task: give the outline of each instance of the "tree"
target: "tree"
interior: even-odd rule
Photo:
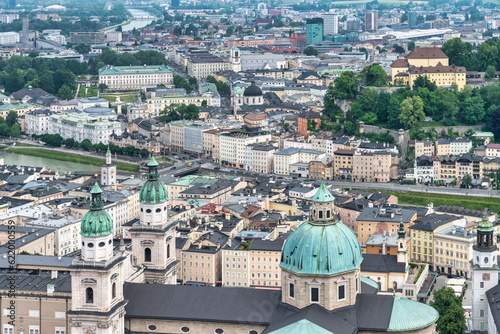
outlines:
[[[464,333],[466,325],[465,324],[465,314],[462,305],[462,300],[460,296],[455,296],[454,290],[449,287],[444,287],[434,292],[434,300],[429,304],[438,311],[439,315],[436,328],[440,334],[457,334]]]
[[[500,108],[491,112],[491,130],[493,133],[495,137],[495,142],[500,142]]]
[[[15,124],[11,126],[10,129],[9,133],[10,137],[15,138],[19,138],[21,135],[21,129],[19,125]]]
[[[472,55],[472,45],[466,42],[466,43],[462,42],[461,38],[457,37],[449,40],[445,42],[441,48],[445,54],[449,57],[449,63],[458,66],[466,66],[467,69],[470,70],[470,62]]]
[[[361,121],[362,121],[367,124],[374,124],[377,120],[377,115],[375,113],[371,112],[368,113],[366,113],[362,118],[361,116]]]
[[[339,99],[353,99],[357,97],[358,91],[358,87],[359,83],[353,71],[345,71],[337,78],[336,78],[334,82],[333,93],[334,98]]]
[[[491,65],[489,65],[486,69],[486,74],[487,74],[489,78],[494,78],[496,74],[496,70],[495,66]]]
[[[98,87],[99,91],[102,92],[106,91],[109,87],[105,84],[104,83],[100,83]]]
[[[422,99],[418,96],[409,97],[404,100],[401,104],[401,114],[399,115],[399,119],[401,123],[405,129],[413,129],[417,128],[419,122],[425,120],[425,115],[423,109],[423,103]]]
[[[400,22],[403,23],[407,21],[408,19],[408,17],[406,13],[402,14],[402,15],[400,19]]]
[[[10,110],[6,118],[6,122],[9,127],[10,127],[15,124],[16,124],[18,115],[16,111],[12,110]]]
[[[389,103],[387,107],[387,120],[389,125],[394,128],[398,128],[401,125],[399,117],[401,112],[400,104],[401,105],[400,101],[397,95],[396,94],[392,94],[390,98]]]
[[[0,124],[0,136],[7,137],[10,135],[10,129],[8,125],[4,123]]]
[[[307,55],[308,56],[317,56],[318,54],[318,50],[312,46],[308,46],[303,50],[303,54]]]
[[[419,87],[426,88],[431,92],[436,90],[438,88],[437,87],[436,83],[428,79],[427,75],[422,76],[420,75],[414,80],[413,84],[413,88],[414,90],[418,90]]]
[[[225,37],[229,37],[232,36],[234,32],[234,28],[233,26],[229,26],[226,30],[225,35],[227,36]]]
[[[472,178],[470,174],[466,174],[462,179],[461,184],[460,186],[464,188],[469,189],[472,183]]]
[[[62,143],[63,139],[61,135],[59,134],[43,134],[40,139],[47,145],[54,147],[60,147]]]
[[[406,50],[401,46],[397,44],[393,44],[393,48],[395,49],[395,52],[401,54],[406,52]]]
[[[203,100],[201,104],[202,107],[207,107],[208,105],[208,104],[207,100]]]
[[[91,51],[91,47],[89,45],[85,44],[80,44],[73,47],[74,50],[81,54],[87,54]]]
[[[391,96],[389,93],[385,92],[381,92],[377,98],[377,102],[375,106],[374,111],[377,116],[378,121],[386,122],[388,117],[388,115],[387,111],[389,103]]]
[[[407,47],[409,51],[411,51],[415,49],[415,43],[412,39],[409,43],[408,41],[408,45]]]
[[[333,85],[331,83],[328,88],[327,92],[324,97],[324,109],[323,113],[332,120],[334,120],[342,116],[343,113],[339,106],[335,104],[335,100],[333,91],[334,91]]]
[[[64,142],[62,144],[68,148],[73,148],[78,146],[78,143],[72,138],[68,138],[62,141]]]
[[[358,77],[363,84],[367,86],[373,86],[378,87],[387,86],[388,82],[388,76],[384,69],[377,63],[364,67],[358,76]]]
[[[356,124],[350,121],[346,121],[344,125],[344,134],[347,135],[352,135],[356,134],[357,130],[357,128]]]
[[[483,121],[484,117],[485,117],[484,102],[480,96],[478,95],[474,96],[465,98],[461,105],[462,112],[458,114],[460,115],[460,120],[468,124],[477,124]]]
[[[80,144],[80,146],[83,150],[88,151],[90,151],[93,147],[93,146],[89,139],[84,139]]]
[[[65,100],[69,100],[73,98],[73,94],[70,88],[65,84],[59,89],[58,94],[58,96],[63,99]]]

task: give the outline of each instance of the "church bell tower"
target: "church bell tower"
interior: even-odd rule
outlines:
[[[116,164],[112,164],[111,153],[108,145],[106,156],[106,163],[101,166],[101,185],[105,186],[109,186],[116,185]]]
[[[126,300],[123,295],[123,269],[125,258],[120,251],[114,251],[113,242],[113,222],[110,216],[104,209],[104,205],[101,197],[102,191],[96,181],[90,192],[91,196],[90,210],[86,213],[81,222],[82,249],[80,257],[75,259],[70,267],[71,275],[72,301],[71,310],[67,312],[71,334],[124,334],[124,320]]]
[[[493,225],[488,219],[486,209],[481,220],[477,227],[477,234],[476,243],[473,249],[472,270],[472,330],[481,331],[488,330],[488,302],[485,293],[498,284],[499,269],[497,261],[497,256],[498,248],[494,240],[494,229]]]

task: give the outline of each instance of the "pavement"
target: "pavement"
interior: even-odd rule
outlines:
[[[431,293],[431,295],[428,299],[428,303],[430,304],[433,300],[433,295],[434,291],[436,291],[440,289],[444,286],[445,286],[448,280],[447,276],[445,275],[441,275],[436,278],[436,282],[435,283],[434,288]]]
[[[395,183],[362,183],[339,181],[327,181],[327,183],[332,184],[334,187],[367,190],[391,191],[404,192],[415,192],[448,195],[450,195],[484,197],[500,197],[500,190],[469,189],[449,187],[445,187],[414,185],[407,185]]]

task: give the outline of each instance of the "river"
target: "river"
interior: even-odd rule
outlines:
[[[99,169],[99,167],[91,165],[77,163],[57,160],[39,157],[30,156],[7,152],[0,152],[0,158],[4,158],[4,164],[9,165],[21,165],[26,166],[45,167],[54,171],[64,172],[71,171],[95,171],[96,168]]]
[[[130,31],[134,29],[135,28],[136,29],[143,28],[150,24],[153,20],[134,20],[132,19],[129,23],[122,26],[122,31]],[[127,10],[132,14],[133,17],[142,16],[148,16],[152,15],[150,14],[149,13],[139,9],[132,8]]]

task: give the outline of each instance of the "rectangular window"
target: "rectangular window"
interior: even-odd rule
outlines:
[[[29,316],[32,317],[39,317],[39,310],[29,310]]]
[[[480,317],[484,317],[485,312],[483,311],[485,310],[480,310]]]
[[[29,334],[39,334],[39,327],[37,326],[29,326]]]
[[[311,302],[319,302],[319,288],[315,287],[312,287],[311,290]]]
[[[345,299],[345,285],[342,285],[338,286],[338,299],[341,300]]]
[[[294,298],[294,285],[293,283],[289,283],[289,296],[290,298]]]
[[[484,282],[480,282],[480,288],[484,288]]]
[[[14,329],[12,325],[11,325],[5,324],[7,325],[4,325],[3,329],[4,329],[3,333],[6,334],[13,334]]]
[[[55,334],[65,334],[65,328],[63,327],[56,327],[55,330]]]

